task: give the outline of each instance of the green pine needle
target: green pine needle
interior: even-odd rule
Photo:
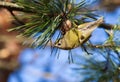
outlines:
[[[88,12],[90,15],[91,11],[86,9],[85,14],[81,13],[80,9],[83,8],[85,8],[86,3],[85,1],[87,0],[82,0],[80,3],[76,4],[74,0],[14,0],[14,3],[23,8],[24,11],[29,11],[28,15],[24,16],[23,17],[29,20],[28,22],[21,26],[15,27],[11,29],[7,30],[10,31],[18,31],[20,34],[21,35],[28,37],[36,37],[34,36],[39,35],[35,39],[33,44],[35,44],[34,47],[42,46],[43,45],[47,44],[47,42],[49,42],[50,38],[51,40],[53,36],[56,31],[61,29],[61,25],[62,25],[64,21],[68,19],[69,20],[74,24],[74,23],[79,24],[83,22],[83,20],[77,19],[76,16],[81,16],[81,15],[85,17],[85,16]],[[13,6],[14,8],[14,5]]]

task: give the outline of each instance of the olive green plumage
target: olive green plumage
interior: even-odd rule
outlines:
[[[92,32],[103,22],[103,17],[101,17],[101,18],[93,22],[84,23],[74,28],[72,28],[68,31],[64,34],[66,35],[62,35],[64,36],[55,42],[55,47],[57,47],[61,49],[69,50],[77,47],[81,45],[87,41],[90,37]]]

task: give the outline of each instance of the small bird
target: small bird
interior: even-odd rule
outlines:
[[[81,24],[75,28],[72,28],[63,35],[63,37],[57,40],[56,41],[54,45],[55,47],[66,50],[70,50],[75,48],[78,47],[83,44],[87,41],[88,41],[88,40],[90,37],[92,32],[102,23],[103,23],[103,17],[100,17],[99,19],[95,21],[82,24]]]

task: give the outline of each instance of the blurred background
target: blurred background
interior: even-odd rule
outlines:
[[[7,32],[7,29],[16,26],[16,24],[11,15],[6,9],[2,8],[0,8],[0,82],[82,82],[79,80],[83,79],[83,75],[77,73],[71,69],[79,66],[75,64],[76,62],[79,63],[83,62],[82,57],[80,58],[77,56],[84,56],[91,57],[87,55],[84,55],[84,53],[81,48],[77,48],[72,50],[73,57],[74,63],[69,63],[68,57],[69,53],[69,51],[64,50],[60,50],[60,52],[58,53],[51,53],[52,51],[50,46],[49,48],[49,46],[44,49],[37,49],[30,48],[27,46],[23,46],[21,43],[25,40],[21,37],[22,38],[16,38],[17,32]],[[98,9],[98,11],[96,13],[102,16],[104,16],[105,20],[106,23],[113,24],[118,24],[120,20],[119,18],[120,14],[120,0],[86,0],[89,2],[93,4],[91,8],[92,9]],[[91,38],[90,39],[91,42],[96,44],[103,43],[108,37],[103,28],[97,28],[93,33]],[[101,38],[97,37],[99,36],[103,36]],[[78,3],[81,0],[77,0]],[[18,12],[14,12],[17,14],[18,14]],[[59,57],[56,56],[59,54]]]

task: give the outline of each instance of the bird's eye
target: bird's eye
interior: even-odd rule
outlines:
[[[62,45],[60,44],[62,43],[58,43],[58,46]]]
[[[85,38],[82,34],[81,39],[82,40]]]

